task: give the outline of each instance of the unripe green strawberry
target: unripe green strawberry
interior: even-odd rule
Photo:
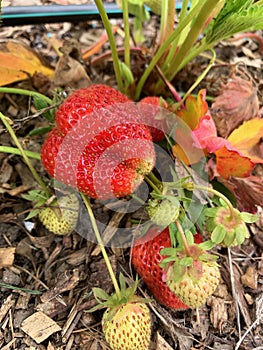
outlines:
[[[39,214],[39,218],[42,223],[47,229],[55,234],[60,235],[65,235],[71,233],[74,229],[77,223],[78,217],[79,206],[79,202],[77,196],[73,194],[61,197],[58,201],[57,198],[50,206],[45,208],[41,210]]]
[[[212,295],[217,287],[219,283],[220,278],[220,274],[219,269],[216,262],[205,262],[197,261],[191,266],[187,267],[185,272],[182,277],[178,280],[174,281],[173,276],[173,267],[169,268],[167,274],[167,283],[169,287],[178,297],[181,301],[187,305],[192,308],[196,308],[204,305],[208,297]]]
[[[113,309],[109,308],[104,312],[102,320],[102,328],[107,342],[113,350],[145,350],[149,349],[150,338],[151,334],[151,321],[150,312],[145,303],[137,302],[129,302]]]
[[[215,260],[218,257],[207,253],[199,246],[195,244],[193,244],[186,248],[174,249],[175,255],[174,253],[169,257],[170,261],[167,265],[166,274],[166,282],[171,291],[175,293],[182,302],[193,308],[199,307],[205,304],[208,297],[213,294],[219,283],[220,277],[219,267]],[[174,261],[171,261],[171,256],[174,256]]]
[[[177,219],[179,214],[180,208],[179,202],[172,202],[168,199],[164,199],[160,201],[159,199],[154,199],[149,201],[149,205],[147,206],[147,210],[150,217],[153,222],[157,225],[162,227],[166,227]]]

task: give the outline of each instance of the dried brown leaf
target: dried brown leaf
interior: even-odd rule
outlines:
[[[219,135],[226,138],[230,133],[245,121],[253,118],[259,115],[259,103],[257,95],[257,88],[254,87],[251,81],[245,80],[239,77],[235,77],[229,80],[225,85],[223,85],[221,94],[217,97],[212,105],[211,113],[216,125],[217,129]]]

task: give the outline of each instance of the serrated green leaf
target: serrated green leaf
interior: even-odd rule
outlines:
[[[226,2],[226,4],[217,17],[211,24],[208,28],[205,40],[208,45],[215,43],[228,38],[233,35],[240,32],[255,31],[263,28],[263,6],[250,6],[253,1],[251,0],[231,0]]]
[[[241,212],[240,215],[242,219],[245,223],[253,223],[257,221],[258,220],[258,216],[257,215],[245,212]]]
[[[223,241],[226,235],[227,234],[226,229],[223,225],[219,225],[217,226],[216,226],[211,235],[211,239],[213,243],[219,244]]]

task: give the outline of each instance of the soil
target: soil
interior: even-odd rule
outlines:
[[[110,293],[114,290],[84,208],[80,209],[79,224],[82,228],[68,236],[57,236],[48,231],[36,217],[25,219],[32,208],[31,203],[21,196],[37,186],[29,170],[20,156],[0,152],[0,349],[39,350],[110,349],[104,339],[100,325],[101,311],[90,313],[86,312],[97,303],[91,291],[93,287],[99,287]],[[154,299],[150,305],[153,328],[150,349],[169,349],[192,350],[196,349],[247,350],[262,350],[263,328],[263,223],[262,208],[258,208],[261,219],[255,224],[249,225],[250,237],[245,243],[229,251],[225,248],[217,249],[221,274],[221,282],[215,293],[208,300],[205,306],[197,310],[174,311],[160,305]],[[55,79],[51,81],[41,74],[9,85],[16,88],[33,89],[51,97],[55,87],[64,87],[57,91],[58,96],[77,88],[98,82],[116,86],[111,60],[108,54],[109,46],[107,41],[95,54],[86,60],[80,59],[80,54],[86,52],[104,33],[101,21],[92,21],[75,24],[62,23],[7,27],[0,28],[0,39],[2,43],[11,40],[19,41],[40,55],[41,60],[57,70]],[[208,96],[215,97],[220,93],[223,84],[234,74],[250,78],[257,89],[259,105],[263,105],[262,53],[259,49],[258,41],[247,37],[242,37],[220,43],[216,48],[218,62],[197,88],[206,88]],[[39,152],[45,136],[40,134],[29,136],[32,130],[50,125],[43,116],[39,116],[31,98],[16,94],[2,93],[0,97],[2,113],[10,118],[14,130],[20,141],[28,150]],[[103,234],[116,235],[119,227],[124,229],[118,238],[123,239],[123,232],[131,227],[132,220],[142,220],[146,214],[142,208],[127,214],[115,209],[124,203],[107,203],[93,200],[92,205],[96,218],[102,225]],[[172,85],[181,93],[186,92],[208,63],[207,58],[201,57],[190,63],[176,78]],[[128,280],[136,276],[130,265],[130,249],[109,244],[107,248],[115,274],[122,272]],[[74,75],[63,74],[63,67],[58,69],[60,53],[57,48],[63,46],[64,55],[68,51],[75,61],[71,68]],[[145,29],[146,43],[150,48],[154,40],[159,19],[154,17]],[[0,145],[11,146],[15,145],[6,131],[0,124]],[[46,182],[50,181],[40,162],[32,159],[33,167]],[[132,62],[139,74],[147,62],[132,56]],[[139,286],[139,294],[151,297],[142,281]],[[120,29],[116,44],[121,47],[123,41]],[[80,65],[85,69],[75,73]],[[115,24],[121,27],[121,22],[113,20]],[[257,167],[258,174],[262,174],[262,169]]]

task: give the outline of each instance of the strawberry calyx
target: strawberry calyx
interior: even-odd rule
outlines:
[[[119,293],[114,293],[110,295],[100,288],[94,287],[92,290],[94,296],[98,304],[92,308],[87,311],[92,312],[105,308],[109,308],[113,311],[108,313],[110,318],[118,308],[125,304],[130,303],[147,303],[151,301],[150,299],[143,298],[135,294],[138,287],[138,276],[135,281],[131,286],[127,287],[125,281],[123,274],[120,274],[119,279],[120,290]]]
[[[223,205],[219,207],[215,208],[205,208],[205,214],[207,218],[206,223],[207,230],[210,232],[211,237],[211,241],[215,244],[220,244],[223,246],[230,247],[239,245],[243,243],[247,237],[249,239],[249,232],[246,223],[251,223],[257,221],[257,216],[255,215],[244,212],[240,212],[238,209],[234,208],[231,211],[229,207]]]

